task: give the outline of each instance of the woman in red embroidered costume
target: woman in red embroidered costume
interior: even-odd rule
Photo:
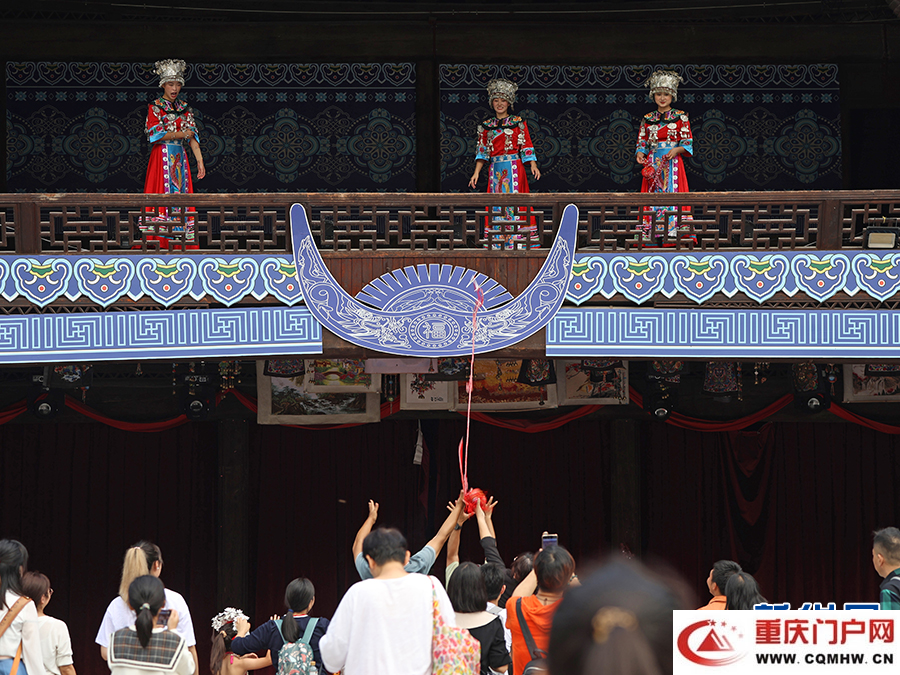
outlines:
[[[163,90],[163,95],[149,104],[146,122],[146,134],[152,148],[144,186],[144,194],[159,194],[193,193],[192,179],[185,144],[189,145],[197,163],[197,179],[203,179],[206,173],[198,139],[197,127],[190,107],[178,97],[184,84],[185,61],[168,59],[156,62],[155,71],[160,77],[159,85]],[[158,241],[161,248],[167,249],[174,238],[158,234],[157,227],[166,234],[183,234],[188,248],[199,248],[195,245],[194,224],[193,208],[167,207],[148,207],[140,227],[145,239],[149,241]]]
[[[468,184],[475,189],[484,164],[489,164],[488,193],[529,193],[529,188],[524,163],[529,162],[534,181],[541,176],[526,122],[520,116],[512,115],[512,107],[516,98],[517,85],[507,80],[495,79],[488,84],[487,91],[495,116],[481,123],[477,132],[476,166]],[[534,219],[521,214],[524,209],[494,207],[492,217],[486,218],[485,231],[486,247],[498,249],[533,248],[539,246]]]
[[[689,191],[682,154],[693,154],[691,129],[687,114],[683,111],[672,108],[671,104],[677,100],[677,88],[682,79],[676,72],[656,70],[644,84],[650,87],[650,96],[657,106],[657,110],[647,114],[642,118],[637,142],[636,155],[637,161],[644,166],[641,192],[651,192],[685,193]],[[655,234],[657,239],[663,239],[663,231],[667,232],[669,241],[677,238],[679,229],[687,229],[691,220],[690,207],[682,206],[680,224],[677,206],[643,207],[641,228],[649,240],[654,218],[656,222]]]

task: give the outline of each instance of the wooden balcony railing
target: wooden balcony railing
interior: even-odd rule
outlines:
[[[134,252],[178,254],[199,252],[178,245],[166,252],[141,237],[141,222],[160,207],[193,207],[195,240],[200,252],[289,252],[289,208],[295,201],[305,205],[321,248],[335,251],[480,249],[488,245],[483,232],[488,208],[515,207],[537,227],[531,247],[549,248],[561,210],[570,202],[580,206],[578,250],[613,251],[640,249],[651,242],[682,250],[746,249],[751,250],[810,248],[829,250],[861,247],[865,227],[896,223],[900,217],[900,191],[800,191],[796,192],[711,192],[680,195],[625,193],[540,193],[508,195],[441,193],[299,193],[161,195],[73,193],[51,194],[0,194],[0,254],[101,254]],[[678,237],[667,237],[663,223],[654,223],[649,240],[640,238],[642,207],[659,206],[690,207],[690,221],[679,208],[682,230]],[[183,243],[183,233],[174,233],[182,222],[153,222],[157,232]]]

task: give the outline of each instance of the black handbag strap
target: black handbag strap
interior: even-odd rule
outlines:
[[[532,659],[544,658],[546,655],[543,650],[538,649],[529,627],[524,617],[521,605],[523,600],[520,596],[516,601],[516,612],[520,627],[522,631],[526,646]]]

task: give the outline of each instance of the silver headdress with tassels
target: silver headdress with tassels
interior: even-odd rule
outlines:
[[[649,78],[643,85],[650,87],[649,96],[651,100],[656,93],[667,93],[673,96],[673,102],[677,100],[677,96],[678,84],[684,82],[683,78],[675,71],[658,69],[651,74]]]
[[[229,607],[217,615],[212,619],[211,624],[212,628],[218,633],[226,624],[233,623],[238,619],[248,620],[248,617],[240,609]]]
[[[511,105],[515,103],[518,86],[514,83],[505,79],[494,79],[489,82],[487,86],[489,101],[500,98],[506,101]]]
[[[186,66],[185,61],[178,59],[168,59],[159,61],[154,64],[156,74],[160,76],[159,86],[161,87],[168,82],[177,82],[183,85],[185,84],[184,73]]]

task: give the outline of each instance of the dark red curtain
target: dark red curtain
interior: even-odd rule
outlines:
[[[161,546],[164,562],[162,577],[167,586],[183,594],[192,611],[201,665],[208,663],[209,619],[215,612],[216,574],[216,544],[215,533],[216,429],[214,424],[193,424],[156,434],[129,433],[98,424],[44,424],[0,426],[0,537],[20,539],[30,551],[29,568],[48,574],[55,592],[46,612],[67,622],[73,642],[76,671],[83,675],[109,673],[94,640],[107,604],[117,595],[123,556],[128,546],[145,537]]]
[[[429,540],[447,514],[445,504],[458,495],[460,484],[457,449],[464,432],[464,420],[422,421],[428,449],[423,466],[413,465],[417,429],[415,421],[384,421],[380,425],[321,432],[265,426],[253,427],[251,443],[259,505],[257,535],[258,563],[255,623],[283,609],[284,585],[299,574],[310,577],[317,587],[317,613],[329,617],[346,588],[358,580],[350,555],[353,537],[367,515],[367,499],[380,502],[379,524],[398,527],[406,534],[413,553]],[[500,501],[494,519],[501,552],[509,562],[517,553],[538,549],[542,530],[558,531],[561,542],[579,557],[593,557],[605,546],[609,524],[608,424],[600,422],[575,422],[554,431],[536,434],[517,433],[473,422],[469,459],[469,480],[472,487],[482,487]],[[474,520],[463,528],[461,559],[484,560]],[[440,577],[446,561],[443,552],[433,570]]]
[[[645,554],[668,561],[703,598],[708,569],[719,558],[736,559],[760,580],[765,596],[774,601],[865,601],[877,598],[878,579],[871,566],[871,531],[900,521],[900,438],[851,424],[783,423],[760,426],[757,431],[704,433],[648,422],[642,428],[642,521]],[[93,640],[105,607],[116,593],[124,548],[141,538],[154,540],[163,548],[165,584],[184,594],[192,610],[203,669],[208,657],[208,620],[216,611],[217,540],[216,535],[217,430],[215,423],[192,423],[156,434],[130,433],[99,424],[48,423],[0,426],[0,536],[19,538],[29,547],[32,568],[49,574],[56,592],[48,612],[67,621],[73,637],[76,667],[82,675],[106,673]],[[328,432],[250,425],[250,499],[230,508],[247,510],[250,521],[253,606],[247,608],[255,624],[282,610],[283,588],[292,577],[306,574],[317,584],[318,615],[330,616],[345,589],[357,579],[349,550],[354,535],[365,516],[367,498],[381,502],[380,524],[400,526],[415,551],[433,535],[460,487],[457,448],[464,431],[463,418],[421,422],[428,449],[421,466],[413,464],[417,426],[415,420],[396,420]],[[469,482],[494,494],[500,503],[495,518],[501,552],[507,558],[538,547],[541,530],[555,531],[583,565],[610,546],[610,421],[576,421],[549,432],[522,434],[473,421],[469,463]],[[463,530],[462,559],[481,560],[474,521]],[[446,561],[442,554],[434,570],[439,574]]]
[[[665,425],[647,424],[645,443],[644,525],[646,552],[675,566],[698,591],[699,597],[707,597],[704,583],[713,562],[721,558],[735,559],[759,580],[764,595],[771,601],[790,601],[795,608],[804,602],[876,601],[880,582],[871,565],[872,530],[900,522],[900,439],[859,426],[846,424],[784,423],[764,426],[753,432],[708,434],[675,429]]]

